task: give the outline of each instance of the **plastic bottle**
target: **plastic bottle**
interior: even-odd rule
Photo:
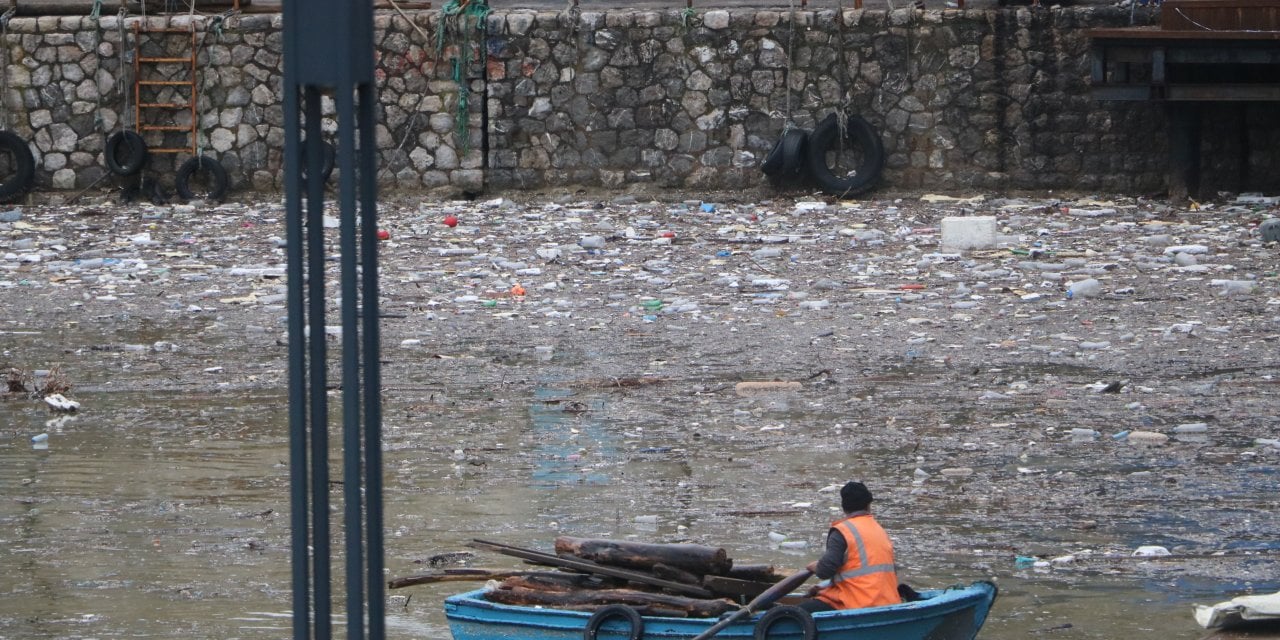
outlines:
[[[1259,232],[1264,242],[1271,242],[1280,241],[1280,218],[1270,218],[1262,222],[1259,226]]]
[[[49,437],[47,433],[41,433],[30,438],[33,444],[36,443],[46,442]]]
[[[1068,285],[1067,294],[1069,298],[1073,299],[1083,297],[1096,297],[1102,293],[1102,287],[1100,282],[1093,278],[1073,282]]]

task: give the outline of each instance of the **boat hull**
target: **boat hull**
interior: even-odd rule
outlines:
[[[922,592],[924,600],[882,607],[817,613],[813,615],[818,640],[972,640],[983,625],[997,593],[996,585],[983,581],[964,587]],[[485,601],[482,589],[450,597],[445,600],[445,612],[454,640],[582,640],[591,613],[538,607],[507,605]],[[713,625],[717,619],[645,617],[643,640],[690,640]],[[762,614],[724,628],[715,636],[718,640],[752,640],[756,623]],[[801,640],[803,636],[798,625],[785,621],[772,627],[769,640]],[[598,635],[599,640],[624,640],[628,637],[619,625],[603,625]]]

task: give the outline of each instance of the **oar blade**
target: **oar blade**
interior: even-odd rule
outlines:
[[[784,579],[758,596],[744,607],[718,622],[697,636],[692,640],[706,640],[713,637],[726,627],[742,619],[749,617],[771,603],[795,589],[808,579],[813,574],[806,569],[798,572]]]

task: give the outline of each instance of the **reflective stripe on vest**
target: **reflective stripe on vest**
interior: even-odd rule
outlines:
[[[853,524],[852,519],[847,519],[840,523],[852,536],[856,544],[860,567],[856,570],[839,573],[832,577],[831,583],[834,584],[840,581],[876,573],[887,572],[891,573],[895,571],[894,565],[888,564],[868,565],[868,557],[864,541],[860,533]]]

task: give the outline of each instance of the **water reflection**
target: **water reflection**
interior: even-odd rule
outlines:
[[[662,394],[544,387],[524,397],[457,390],[447,402],[400,396],[387,403],[386,473],[387,565],[392,577],[423,571],[420,561],[436,553],[461,550],[478,536],[547,551],[557,534],[722,544],[736,560],[799,568],[815,555],[834,502],[819,490],[833,477],[855,476],[881,479],[883,520],[897,539],[906,579],[925,588],[997,576],[1002,594],[982,637],[997,640],[1029,637],[1190,639],[1202,637],[1190,616],[1191,603],[1211,604],[1238,590],[1276,590],[1275,517],[1255,508],[1274,495],[1275,466],[1251,464],[1229,488],[1201,482],[1171,455],[1116,453],[1083,463],[1077,449],[1041,448],[1030,462],[994,449],[973,463],[974,477],[930,481],[914,495],[912,441],[857,448],[831,441],[830,424],[845,419],[843,437],[867,443],[872,429],[801,401],[760,418],[775,430],[733,420],[734,399],[717,397],[681,407]],[[0,638],[281,638],[290,626],[285,400],[282,393],[244,391],[219,394],[93,393],[78,395],[87,408],[73,419],[52,419],[42,406],[19,399],[0,405]],[[996,491],[1017,482],[1061,483],[1064,491],[1077,491],[1076,470],[1104,475],[1088,499],[1114,502],[1116,517],[1102,526],[1078,528],[1070,506],[1024,505]],[[1015,554],[1055,555],[1082,549],[1130,548],[1141,542],[1255,555],[1209,557],[1191,565],[1129,559],[1087,560],[1041,572],[1015,569]],[[472,585],[454,583],[392,592],[388,622],[392,637],[447,640],[441,600]],[[1182,473],[1176,504],[1161,509],[1161,474]],[[475,566],[512,567],[518,560],[481,553]],[[772,531],[809,544],[804,549],[785,549],[769,538]],[[47,450],[32,450],[30,436],[49,432]],[[1044,468],[1045,472],[1020,479],[1017,466]]]
[[[534,486],[549,488],[572,483],[578,484],[603,485],[609,482],[608,475],[600,471],[598,465],[616,456],[617,437],[606,429],[598,416],[599,412],[574,396],[570,390],[542,387],[535,390],[533,401],[529,406],[529,418],[536,446],[535,451],[536,465],[531,478]]]

